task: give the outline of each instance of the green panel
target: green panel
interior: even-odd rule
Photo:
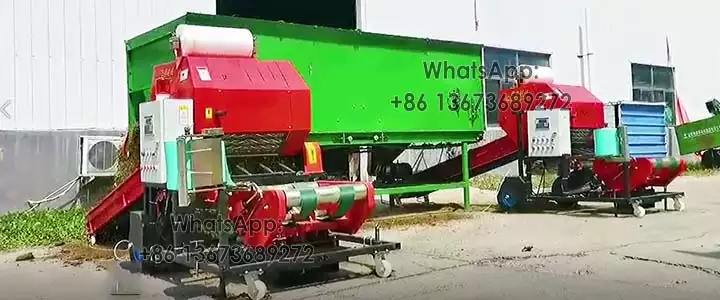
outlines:
[[[339,186],[340,193],[340,197],[338,201],[338,208],[333,217],[341,217],[345,215],[353,206],[355,199],[356,194],[355,189],[351,186]]]
[[[180,176],[179,172],[180,170],[179,166],[178,147],[177,142],[165,142],[164,145],[165,158],[166,174],[166,178],[167,182],[166,185],[168,190],[175,191],[179,190],[179,181]]]
[[[171,48],[170,41],[171,34],[178,25],[184,23],[186,16],[177,19],[134,38],[126,42],[127,78],[128,87],[129,115],[129,124],[132,125],[136,124],[139,116],[139,104],[149,100],[154,66],[163,63],[170,62],[175,58]]]
[[[709,118],[676,126],[675,129],[681,155],[699,152],[720,146],[720,116],[717,116]]]
[[[189,14],[128,42],[129,84],[131,94],[140,90],[148,94],[152,73],[152,66],[172,60],[172,55],[168,41],[172,31],[179,23],[229,27],[241,27],[250,29],[256,35],[259,58],[263,60],[290,60],[312,89],[312,139],[324,145],[352,143],[431,143],[473,141],[480,137],[485,128],[484,103],[480,96],[483,90],[480,71],[482,46],[478,45],[374,34],[346,30],[222,16]],[[407,94],[413,95],[416,103],[418,98],[423,95],[423,111],[416,105],[404,108],[404,101]],[[460,112],[449,110],[451,91],[459,93]],[[455,68],[457,78],[447,69],[449,77],[444,77],[445,65]],[[435,63],[437,72],[430,74],[425,67]],[[396,96],[400,101],[397,109],[392,102]],[[442,104],[438,95],[442,93]]]

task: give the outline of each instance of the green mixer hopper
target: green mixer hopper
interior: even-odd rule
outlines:
[[[325,145],[370,144],[424,144],[474,142],[481,137],[485,129],[485,117],[481,65],[482,46],[478,45],[366,33],[357,31],[215,15],[187,14],[175,20],[127,41],[129,103],[130,124],[137,122],[138,105],[149,98],[153,66],[174,60],[168,39],[178,24],[249,28],[257,38],[258,57],[262,60],[287,60],[292,62],[311,88],[312,96],[312,133],[310,139]]]
[[[680,155],[682,155],[699,152],[713,148],[720,147],[720,115],[680,125],[675,127],[676,136],[678,141]]]

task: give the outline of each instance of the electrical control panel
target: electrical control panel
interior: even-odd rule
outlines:
[[[140,104],[140,116],[139,120],[140,134],[140,169],[141,181],[145,183],[160,184],[164,184],[167,182],[166,147],[176,147],[176,139],[184,134],[187,127],[191,133],[193,129],[193,101],[184,99],[157,98],[157,100],[143,103]]]
[[[527,111],[528,157],[558,157],[571,154],[570,114],[568,110],[547,110]]]

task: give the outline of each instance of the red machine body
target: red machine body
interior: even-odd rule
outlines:
[[[604,119],[604,103],[597,98],[586,89],[579,86],[562,85],[544,82],[527,82],[519,85],[515,88],[502,90],[498,98],[499,124],[506,133],[508,137],[518,144],[517,112],[521,112],[523,132],[527,132],[527,116],[524,112],[530,110],[534,110],[541,107],[547,109],[569,109],[570,115],[571,129],[594,129],[603,128],[607,125]],[[523,144],[527,149],[527,135],[523,134]]]
[[[498,100],[507,103],[500,106],[500,124],[514,144],[518,145],[517,111],[523,112],[541,107],[547,109],[569,109],[570,115],[571,129],[599,129],[607,126],[604,116],[604,103],[583,87],[540,82],[521,83],[517,88],[503,90]],[[633,192],[656,186],[666,186],[687,169],[687,164],[682,160],[670,158],[662,160],[647,158],[632,158],[630,164],[631,171],[630,188]],[[606,186],[606,191],[610,193],[621,192],[625,190],[625,184],[622,163],[596,157],[593,162],[593,171]],[[527,114],[521,113],[523,132],[527,132]],[[528,144],[527,135],[523,134],[523,145],[526,150]],[[592,135],[588,135],[589,145],[593,145]]]
[[[171,94],[171,84],[175,76],[176,68],[176,64],[174,61],[168,63],[157,65],[153,68],[153,79],[152,83],[150,100],[155,101],[158,94]]]
[[[224,135],[241,136],[265,136],[285,134],[284,140],[276,153],[285,156],[303,155],[305,174],[323,173],[321,150],[318,144],[305,142],[310,132],[311,103],[309,87],[289,61],[260,61],[253,57],[214,56],[206,55],[182,55],[175,62],[156,66],[153,84],[153,100],[159,94],[167,94],[173,99],[194,99],[194,132],[201,133],[204,129],[222,128]],[[375,210],[374,189],[371,183],[362,183],[367,190],[363,199],[353,201],[349,210],[337,217],[318,216],[316,211],[325,211],[327,216],[334,216],[339,208],[339,204],[320,203],[305,220],[288,216],[296,216],[288,205],[288,190],[271,188],[258,191],[234,191],[228,199],[230,208],[228,218],[236,222],[236,228],[247,246],[268,246],[279,241],[300,241],[315,235],[325,234],[329,231],[350,234],[356,233]],[[219,196],[216,191],[197,194],[206,204],[215,205]],[[323,181],[316,183],[320,186],[351,184],[344,182]]]
[[[253,57],[193,56],[180,56],[172,65],[174,69],[168,70],[170,63],[156,67],[153,89],[153,100],[158,93],[168,93],[172,99],[194,99],[194,132],[199,133],[208,128],[222,128],[224,134],[254,136],[282,134],[282,141],[276,152],[286,157],[299,154],[310,132],[311,104],[310,89],[292,64],[286,61],[260,61]]]

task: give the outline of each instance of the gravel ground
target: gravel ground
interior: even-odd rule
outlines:
[[[341,274],[323,278],[307,277],[306,282],[292,286],[271,285],[272,299],[601,299],[720,299],[720,198],[715,194],[720,177],[684,177],[674,183],[670,189],[686,192],[686,212],[649,211],[642,220],[627,214],[614,218],[602,204],[587,204],[575,211],[512,214],[476,212],[471,219],[454,221],[434,226],[415,226],[384,231],[383,239],[401,241],[404,249],[389,256],[395,271],[390,278],[382,280],[370,275],[369,260],[363,257],[343,266]],[[137,282],[143,296],[109,296],[116,279],[112,262],[108,269],[89,263],[79,266],[65,266],[52,260],[15,263],[16,252],[0,256],[0,289],[4,299],[207,299],[213,292],[214,279],[191,278],[181,274],[160,278],[143,275]],[[244,285],[232,283],[227,290],[233,295],[244,292]],[[433,201],[442,202],[441,198],[463,199],[452,193],[434,197]],[[35,250],[36,256],[51,255],[53,250]],[[479,192],[473,202],[486,201]]]

